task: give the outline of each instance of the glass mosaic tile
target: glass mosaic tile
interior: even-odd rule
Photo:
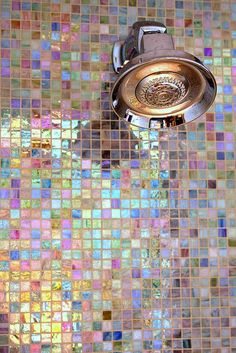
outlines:
[[[236,5],[233,1],[149,0],[1,0],[1,96],[0,153],[0,353],[125,353],[236,353],[236,242],[235,195],[236,29]],[[125,38],[134,21],[146,19],[163,22],[174,37],[176,48],[190,52],[199,57],[209,67],[216,77],[218,88],[216,100],[210,111],[192,123],[172,130],[150,131],[128,126],[110,112],[109,93],[115,77],[111,63],[111,52],[114,41]]]

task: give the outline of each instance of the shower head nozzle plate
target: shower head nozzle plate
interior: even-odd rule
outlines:
[[[139,101],[144,104],[153,108],[160,108],[170,107],[175,105],[185,97],[188,87],[188,83],[185,78],[177,74],[168,72],[150,75],[143,78],[138,84],[136,90],[136,96]]]

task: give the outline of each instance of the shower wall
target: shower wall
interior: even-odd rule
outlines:
[[[1,42],[0,219],[0,353],[69,353],[73,352],[128,353],[236,353],[236,253],[235,170],[236,5],[235,1],[147,0],[24,0],[1,0]],[[110,111],[109,92],[115,77],[111,63],[112,42],[126,37],[130,27],[135,21],[146,19],[163,22],[174,37],[176,49],[185,50],[199,57],[211,69],[218,83],[218,91],[215,103],[205,115],[190,124],[169,130],[149,131],[131,127],[122,122]]]

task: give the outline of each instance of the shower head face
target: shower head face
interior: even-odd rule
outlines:
[[[150,34],[145,36],[143,41],[140,46],[142,53],[131,58],[129,62],[125,64],[123,68],[119,73],[118,77],[113,87],[111,95],[111,104],[114,111],[120,118],[124,119],[134,125],[146,128],[158,128],[174,126],[192,121],[203,114],[211,105],[215,99],[216,91],[216,83],[214,78],[210,71],[195,57],[185,52],[175,50],[172,44],[172,38],[166,34]],[[154,50],[147,50],[153,42]],[[160,39],[164,39],[165,43],[160,43]],[[137,29],[137,22],[133,27]],[[130,39],[128,42],[130,47]]]
[[[139,66],[125,75],[120,84],[118,94],[121,98],[120,103],[127,108],[139,114],[149,116],[164,117],[182,112],[191,106],[195,101],[199,101],[205,89],[206,84],[203,75],[193,66],[188,63],[175,61],[176,60],[164,60]]]
[[[185,52],[181,57],[175,55],[171,57],[159,57],[146,62],[140,62],[136,65],[131,62],[114,85],[112,93],[112,107],[118,116],[137,126],[151,128],[174,126],[192,121],[204,113],[210,106],[215,98],[216,88],[215,80],[209,70],[202,65],[198,60],[194,60],[184,57]]]

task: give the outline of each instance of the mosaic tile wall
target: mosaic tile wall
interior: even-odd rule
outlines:
[[[0,240],[0,353],[69,353],[73,352],[130,353],[236,353],[236,269],[235,152],[236,34],[236,5],[235,1],[147,0],[25,0],[1,0],[1,61]],[[109,91],[115,76],[110,62],[112,43],[119,38],[125,38],[129,27],[138,19],[158,20],[166,24],[175,40],[176,48],[190,52],[201,58],[214,74],[218,83],[218,92],[215,104],[209,112],[195,122],[183,127],[157,132],[128,127],[111,114],[109,104]]]

